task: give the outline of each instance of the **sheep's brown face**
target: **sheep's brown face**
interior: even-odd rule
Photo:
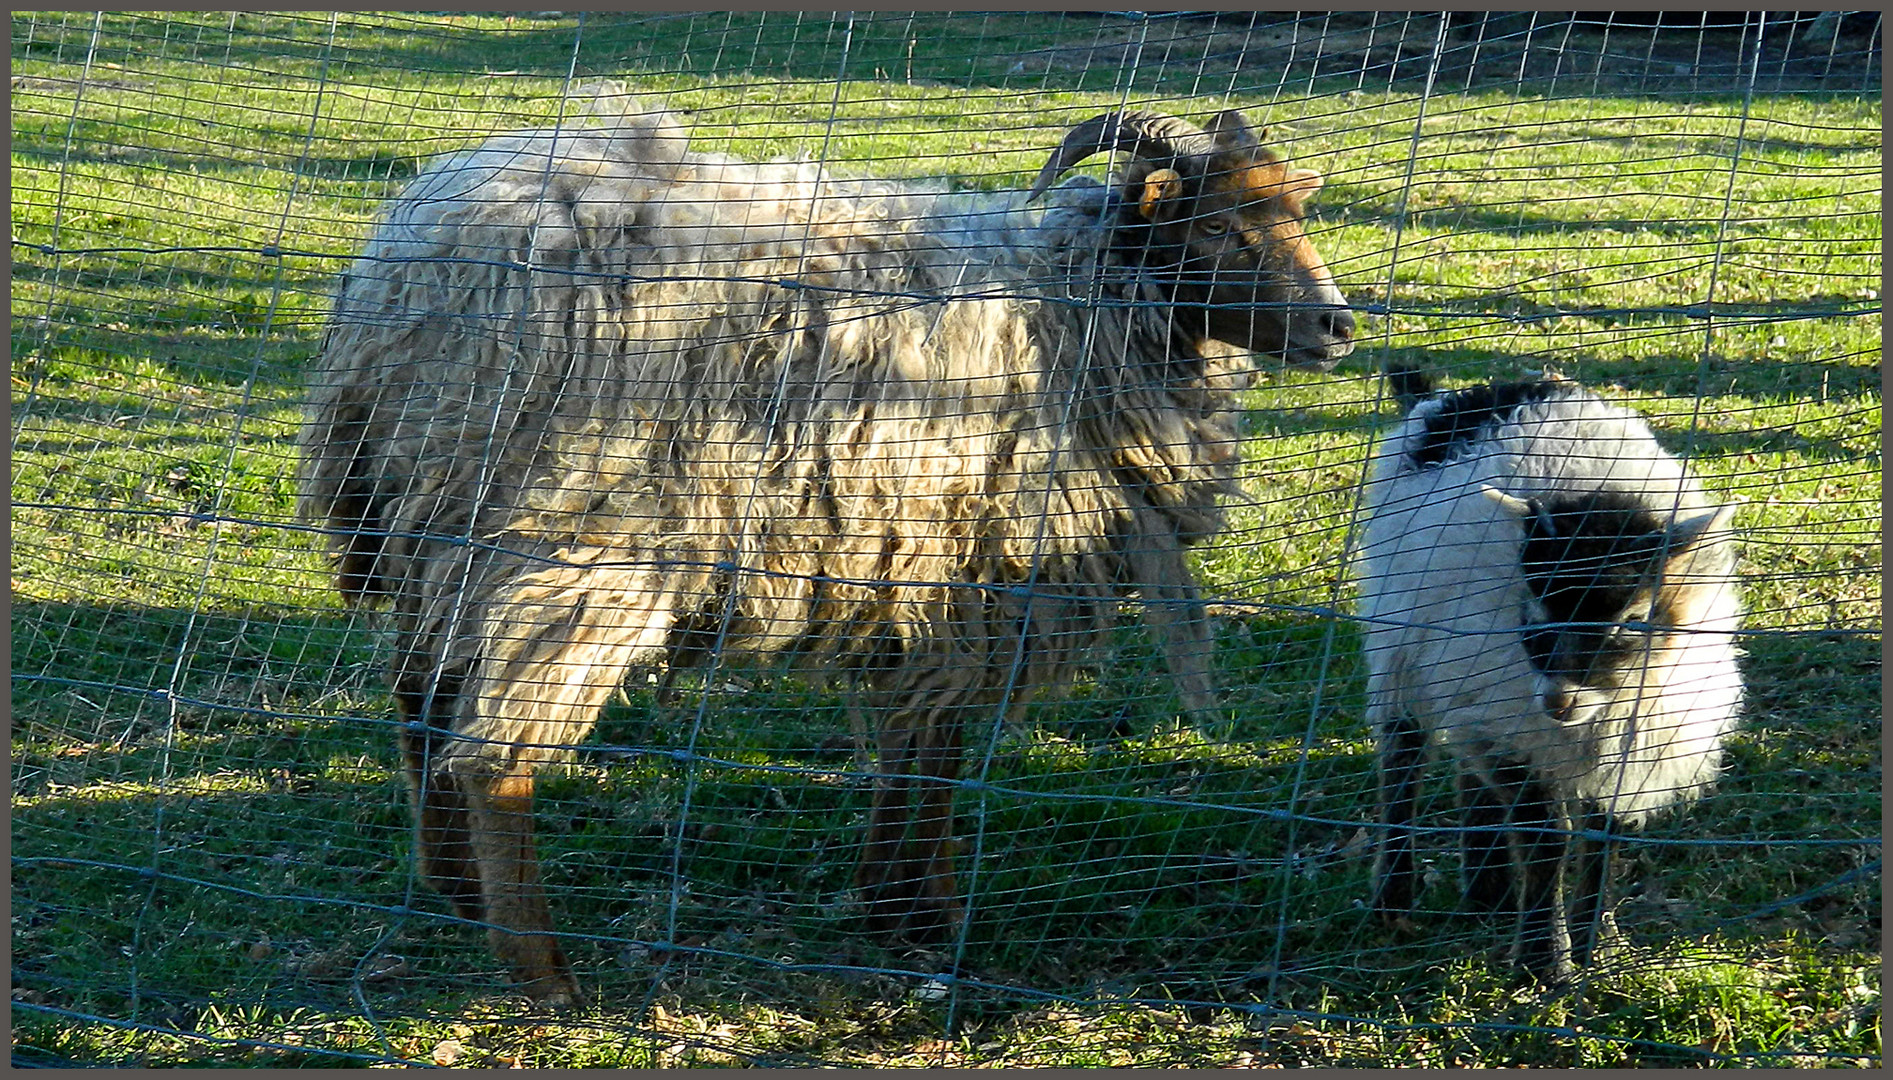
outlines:
[[[1097,152],[1127,150],[1131,156],[1117,193],[1139,228],[1143,267],[1167,285],[1179,329],[1197,338],[1282,357],[1290,364],[1327,370],[1353,350],[1354,317],[1304,230],[1305,205],[1322,183],[1318,172],[1290,167],[1260,143],[1265,131],[1252,131],[1239,112],[1226,109],[1201,128],[1179,118],[1138,111],[1103,114],[1073,128],[1040,171],[1028,199],[1035,198],[1069,169]]]
[[[1321,185],[1320,173],[1289,167],[1260,147],[1234,147],[1210,156],[1204,176],[1186,177],[1173,168],[1135,168],[1125,193],[1152,227],[1150,268],[1173,267],[1177,319],[1192,319],[1185,329],[1203,338],[1282,358],[1290,364],[1326,371],[1352,351],[1355,322],[1345,299],[1305,232],[1306,202]]]

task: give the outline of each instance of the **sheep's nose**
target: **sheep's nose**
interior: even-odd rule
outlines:
[[[1321,316],[1320,325],[1325,335],[1337,341],[1349,341],[1354,337],[1356,323],[1354,315],[1351,310],[1343,308],[1327,311]]]

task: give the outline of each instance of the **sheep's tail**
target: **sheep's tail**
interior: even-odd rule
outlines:
[[[656,165],[673,165],[683,162],[688,154],[689,134],[671,113],[646,101],[617,80],[600,80],[578,86],[571,98],[580,108],[580,114],[605,131],[610,142],[626,147],[632,159]]]
[[[298,484],[298,510],[302,519],[322,528],[340,592],[351,601],[365,601],[385,591],[378,569],[386,535],[380,527],[384,500],[367,477],[372,465],[366,411],[343,399],[346,387],[320,386],[299,435]]]
[[[403,531],[436,528],[455,500],[428,494],[460,468],[436,442],[452,439],[453,424],[444,419],[437,432],[424,414],[446,379],[472,395],[481,378],[467,373],[506,364],[500,354],[461,356],[446,376],[428,359],[439,351],[441,317],[505,319],[507,312],[479,311],[480,303],[505,304],[517,282],[510,272],[490,265],[454,261],[510,229],[523,235],[526,219],[508,220],[503,209],[439,219],[416,206],[447,197],[473,208],[477,199],[456,176],[506,175],[510,166],[487,150],[494,146],[546,155],[556,172],[576,160],[575,176],[590,175],[583,159],[597,155],[634,163],[660,184],[666,172],[687,161],[688,132],[673,116],[615,82],[600,81],[574,91],[562,128],[530,130],[496,137],[474,152],[450,154],[433,163],[387,206],[367,249],[379,257],[407,254],[455,256],[442,266],[424,260],[410,269],[384,261],[357,265],[340,282],[326,336],[309,372],[310,385],[299,443],[299,513],[325,529],[343,594],[363,600],[388,592],[406,547]],[[414,454],[433,453],[439,473],[419,480]],[[435,402],[443,417],[451,418],[466,403]],[[416,333],[435,345],[415,344]]]

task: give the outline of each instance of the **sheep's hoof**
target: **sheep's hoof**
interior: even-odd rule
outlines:
[[[583,1008],[588,1001],[571,974],[562,972],[533,979],[518,981],[519,989],[527,995],[537,1009],[556,1012],[567,1012]]]
[[[877,935],[914,945],[925,946],[949,941],[961,926],[963,910],[956,896],[914,895],[913,890],[890,885],[866,891],[867,927]]]
[[[911,945],[930,946],[942,944],[952,939],[961,925],[961,910],[957,904],[934,907],[912,907],[905,909],[870,906],[869,928],[879,935]]]
[[[1599,922],[1592,932],[1574,942],[1573,962],[1581,967],[1607,960],[1622,951],[1626,940],[1611,913],[1606,911],[1600,914]]]
[[[1412,925],[1409,917],[1414,907],[1413,887],[1399,883],[1397,879],[1389,879],[1377,884],[1368,902],[1369,908],[1383,924],[1389,926]]]
[[[1577,983],[1577,969],[1574,965],[1566,964],[1546,969],[1541,972],[1534,972],[1534,975],[1543,986],[1550,990],[1562,992],[1570,989]]]
[[[509,961],[511,981],[538,1006],[545,1009],[564,1010],[584,1005],[585,997],[580,990],[564,952],[549,935],[532,934],[515,937],[501,937],[495,932],[495,951]]]
[[[1518,909],[1516,894],[1508,884],[1495,884],[1481,876],[1476,876],[1465,884],[1461,893],[1461,908],[1469,913],[1482,916],[1515,914]]]

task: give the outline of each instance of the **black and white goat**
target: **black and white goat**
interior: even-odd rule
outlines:
[[[1394,920],[1415,902],[1414,807],[1423,753],[1429,738],[1458,766],[1465,899],[1476,910],[1517,913],[1518,961],[1549,982],[1565,981],[1592,956],[1605,907],[1610,832],[1694,797],[1713,781],[1743,693],[1733,636],[1740,614],[1728,526],[1734,505],[1717,505],[1636,415],[1565,379],[1548,379],[1471,388],[1424,398],[1379,446],[1366,492],[1359,579],[1368,671],[1368,714],[1379,740],[1382,841],[1375,863],[1375,908]],[[1575,896],[1567,913],[1566,868],[1576,872]]]

